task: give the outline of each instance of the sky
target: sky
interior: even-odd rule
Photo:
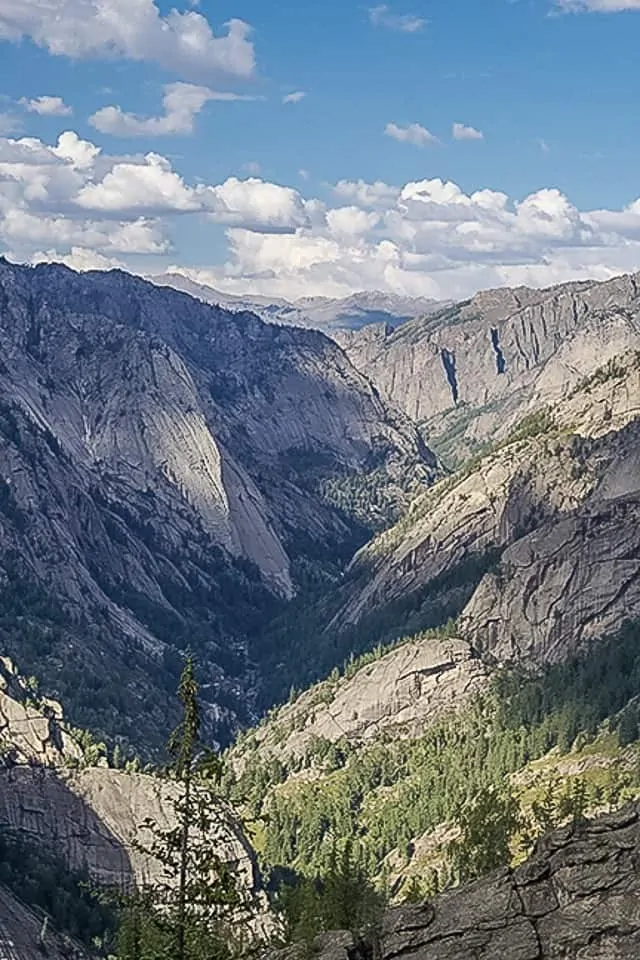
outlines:
[[[363,289],[450,300],[490,287],[525,284],[537,286],[640,269],[639,0],[324,0],[203,0],[176,5],[152,0],[0,0],[0,252],[18,262],[61,261],[77,269],[121,267],[146,275],[173,270],[228,293],[279,297],[344,296]]]

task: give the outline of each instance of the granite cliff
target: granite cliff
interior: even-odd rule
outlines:
[[[5,635],[3,651],[15,657],[23,672],[37,674],[49,693],[61,698],[74,721],[152,750],[162,742],[172,717],[168,692],[174,689],[180,650],[191,644],[207,671],[207,724],[222,737],[237,720],[249,718],[257,674],[247,655],[247,637],[305,582],[334,574],[370,532],[400,509],[411,486],[433,479],[435,461],[406,416],[392,411],[334,343],[319,333],[266,325],[251,313],[232,314],[119,272],[80,275],[59,266],[19,267],[0,263],[0,341],[2,356],[0,399],[0,599]],[[376,497],[363,496],[363,484],[375,487]]]
[[[26,883],[14,869],[13,878],[20,890],[34,897],[33,906],[43,896],[37,882],[46,883],[54,865],[76,881],[77,910],[82,912],[81,889],[87,881],[95,888],[125,890],[164,880],[164,865],[147,851],[154,838],[146,825],[150,820],[161,831],[171,830],[175,822],[174,803],[179,789],[173,781],[127,769],[113,769],[92,739],[66,724],[60,704],[50,700],[34,700],[31,685],[18,675],[12,663],[4,658],[0,671],[0,835],[3,878],[7,879],[7,864],[16,859],[5,855],[14,847],[28,854],[30,872]],[[270,923],[266,899],[263,893],[255,855],[235,812],[221,799],[211,813],[210,839],[222,861],[232,865],[241,893],[254,904],[254,922],[260,930]],[[0,888],[0,946],[13,945],[10,960],[26,960],[40,950],[39,939],[46,910],[33,913],[30,907],[15,900],[16,890]],[[53,933],[53,923],[44,941],[48,956],[78,956],[83,947]]]
[[[383,396],[421,424],[424,435],[449,465],[458,465],[489,441],[504,438],[520,419],[535,408],[561,400],[582,379],[611,358],[640,346],[640,323],[638,319],[640,276],[621,276],[604,283],[588,282],[572,283],[541,290],[522,288],[487,291],[426,317],[413,319],[396,329],[386,326],[371,326],[357,332],[334,332],[355,366],[374,382]]]

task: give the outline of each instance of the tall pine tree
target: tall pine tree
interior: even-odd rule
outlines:
[[[243,945],[242,932],[249,930],[253,909],[249,893],[242,894],[233,867],[220,857],[217,849],[225,829],[220,818],[221,807],[217,790],[222,772],[220,759],[201,742],[201,716],[193,657],[187,657],[178,688],[183,714],[181,723],[171,736],[168,746],[170,761],[165,776],[174,786],[171,799],[171,826],[163,830],[155,820],[147,819],[141,826],[151,838],[147,844],[138,843],[138,848],[161,867],[159,879],[124,898],[118,945],[118,960],[229,960]]]

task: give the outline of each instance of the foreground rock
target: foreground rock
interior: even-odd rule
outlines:
[[[640,806],[633,806],[582,825],[558,829],[540,842],[532,858],[515,870],[505,869],[422,905],[403,906],[391,910],[384,919],[378,953],[381,960],[498,960],[633,960],[640,957]],[[367,955],[365,948],[339,935],[319,941],[319,960],[345,960]]]

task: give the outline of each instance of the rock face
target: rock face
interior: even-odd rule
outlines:
[[[612,357],[640,346],[640,275],[619,277],[605,283],[574,283],[541,290],[519,289],[487,291],[430,317],[411,320],[395,330],[390,327],[368,327],[356,333],[335,334],[356,367],[375,383],[382,395],[423,425],[424,433],[448,462],[459,463],[486,440],[502,437],[529,409],[565,398],[576,382]]]
[[[587,380],[549,414],[539,418],[476,463],[440,483],[418,498],[400,523],[371,542],[354,559],[344,601],[332,624],[356,623],[376,610],[422,591],[435,590],[444,577],[453,577],[474,557],[493,556],[493,570],[484,571],[460,617],[458,630],[476,652],[500,662],[525,658],[535,663],[562,659],[590,640],[618,630],[624,620],[640,612],[640,544],[637,533],[640,504],[640,353],[621,356]]]
[[[48,925],[43,928],[44,918],[19,901],[7,890],[0,886],[0,955],[7,960],[41,960],[43,955],[52,960],[88,960],[90,954],[79,945],[71,941],[68,937],[60,935]]]
[[[150,819],[162,833],[174,827],[174,800],[178,797],[177,784],[148,775],[107,768],[106,764],[88,767],[78,740],[67,728],[59,704],[48,702],[37,707],[0,692],[0,742],[3,747],[0,762],[0,830],[25,841],[44,855],[64,862],[70,870],[86,872],[97,885],[124,890],[162,879],[163,864],[143,851],[153,843],[153,835],[143,824]],[[210,840],[222,860],[234,866],[240,890],[260,903],[260,879],[253,850],[245,836],[237,815],[221,800],[211,812]],[[11,673],[14,690],[19,686],[16,676]],[[0,921],[2,917],[2,901],[0,896]],[[5,674],[10,672],[5,660]]]
[[[26,672],[37,674],[52,694],[61,697],[76,722],[152,747],[165,738],[170,711],[166,694],[175,688],[176,650],[193,647],[207,676],[208,724],[223,731],[228,720],[249,715],[255,675],[247,659],[247,636],[295,590],[299,577],[346,560],[366,535],[367,516],[353,516],[326,493],[327,482],[358,483],[373,471],[390,504],[402,502],[407,481],[432,478],[436,462],[406,418],[392,412],[334,342],[318,333],[264,324],[252,314],[231,314],[119,272],[79,275],[60,266],[16,267],[0,261],[0,548],[0,604],[10,618],[6,649]],[[26,618],[30,629],[19,629],[17,618]]]
[[[267,725],[256,728],[252,733],[251,746],[263,761],[274,756],[283,762],[302,755],[319,740],[335,743],[343,739],[361,746],[382,737],[417,736],[428,723],[433,723],[483,686],[488,672],[466,641],[452,638],[444,641],[423,639],[407,643],[359,670],[353,678],[327,681],[314,687],[296,700],[294,704],[281,707]],[[246,760],[241,746],[236,746],[229,756],[238,773],[243,770]]]
[[[514,870],[504,870],[442,896],[427,904],[393,908],[384,919],[377,956],[384,960],[402,957],[408,960],[631,960],[640,956],[640,808],[629,807],[619,813],[608,815],[583,825],[559,829],[542,840],[530,860]],[[341,936],[327,939],[328,949],[319,953],[321,960],[344,960],[362,955],[363,947]]]
[[[76,771],[57,768],[19,767],[0,771],[0,825],[52,855],[63,859],[71,869],[86,871],[97,884],[126,890],[133,883],[153,882],[161,877],[162,865],[138,851],[133,842],[150,843],[153,837],[140,827],[148,817],[153,820],[163,832],[173,827],[171,800],[177,793],[171,784],[145,775],[98,767]],[[221,859],[236,865],[238,880],[244,890],[255,891],[258,885],[258,875],[253,853],[236,817],[225,804],[221,803],[213,813],[215,825],[211,838]]]

